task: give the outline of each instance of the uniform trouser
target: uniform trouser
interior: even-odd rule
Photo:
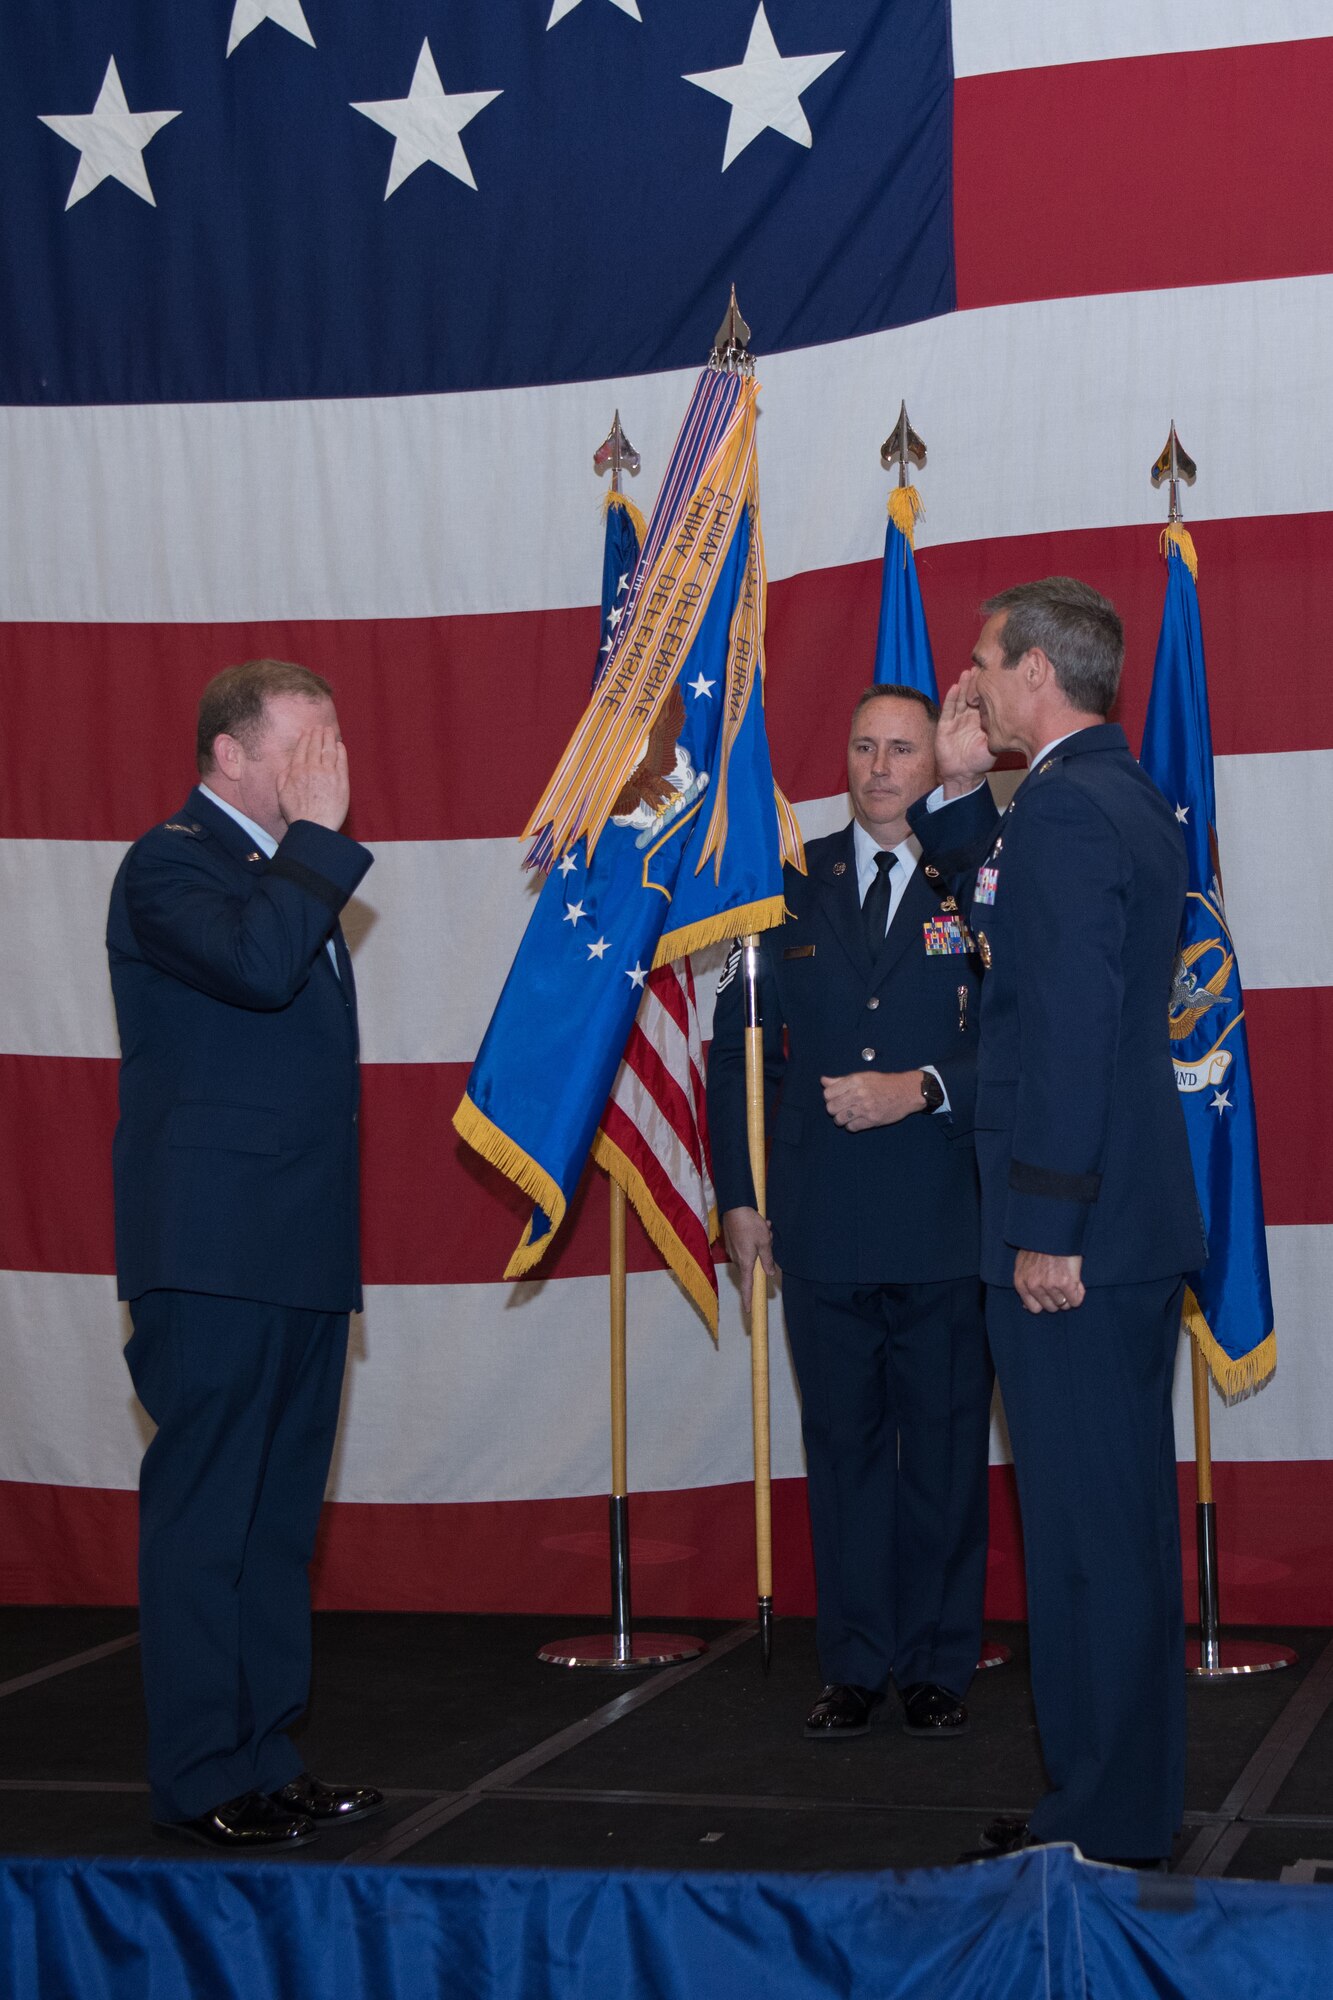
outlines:
[[[1168,1856],[1183,1813],[1185,1712],[1183,1596],[1171,1387],[1180,1323],[1182,1281],[1089,1289],[1077,1310],[1032,1316],[1008,1287],[987,1288],[987,1319],[1012,1445],[1023,1526],[1034,1703],[1050,1789],[1030,1819],[1031,1832],[1043,1840],[1072,1840],[1094,1859],[1138,1859]]]
[[[310,1669],[310,1604],[308,1572],[336,1430],[347,1343],[348,1316],[163,1289],[132,1300],[133,1334],[125,1354],[139,1399],[158,1427],[141,1467],[139,1569],[141,1651],[148,1724],[152,1816],[174,1821],[192,1818],[247,1790],[274,1791],[301,1772],[302,1760],[285,1733],[306,1709]]]
[[[988,1442],[992,1376],[978,1279],[907,1285],[824,1285],[787,1273],[782,1277],[785,1314],[800,1389],[817,1591],[817,1642],[823,1679],[884,1690],[891,1676],[899,1688],[931,1681],[961,1697],[971,1681],[979,1656],[987,1542]]]

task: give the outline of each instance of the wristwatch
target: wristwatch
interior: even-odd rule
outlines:
[[[928,1069],[922,1069],[921,1092],[924,1106],[927,1113],[932,1114],[942,1108],[945,1100],[945,1093],[939,1077]]]

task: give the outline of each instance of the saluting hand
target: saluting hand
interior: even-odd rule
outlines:
[[[289,826],[297,820],[306,820],[338,832],[346,817],[350,800],[350,789],[347,751],[335,727],[322,725],[309,729],[297,740],[278,788],[278,806]]]
[[[976,669],[969,666],[943,698],[935,742],[936,765],[947,799],[956,798],[974,789],[994,766],[996,759],[990,750],[975,701]]]
[[[897,1073],[866,1072],[840,1077],[821,1077],[826,1108],[839,1126],[854,1132],[894,1124],[925,1108],[921,1090],[922,1070]]]
[[[741,1206],[725,1211],[722,1220],[728,1255],[738,1268],[743,1309],[748,1318],[751,1309],[754,1273],[757,1262],[768,1277],[778,1277],[778,1272],[772,1253],[772,1233],[770,1224],[754,1208]]]
[[[1065,1256],[1022,1249],[1017,1252],[1014,1278],[1015,1288],[1025,1309],[1034,1314],[1072,1310],[1080,1306],[1085,1296],[1085,1288],[1081,1279],[1081,1256]]]

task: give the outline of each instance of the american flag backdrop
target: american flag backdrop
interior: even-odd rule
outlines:
[[[527,1206],[456,1141],[449,1121],[532,904],[518,836],[584,704],[599,639],[600,494],[590,457],[617,406],[645,464],[632,496],[646,511],[734,280],[760,365],[759,461],[769,580],[767,723],[776,777],[812,835],[842,821],[846,715],[874,668],[886,484],[877,453],[903,399],[929,447],[916,559],[941,684],[967,659],[984,595],[1056,569],[1087,577],[1121,606],[1130,643],[1120,717],[1138,746],[1164,589],[1151,467],[1172,418],[1201,472],[1186,505],[1198,549],[1229,918],[1244,971],[1279,1348],[1277,1377],[1257,1397],[1214,1415],[1225,1616],[1322,1621],[1333,1615],[1333,1170],[1327,1077],[1333,1044],[1333,680],[1323,656],[1333,558],[1333,0],[762,0],[64,0],[7,0],[0,21],[0,1359],[0,1598],[93,1601],[132,1597],[137,1466],[146,1433],[122,1363],[109,1196],[117,1046],[102,943],[108,887],[125,844],[185,798],[198,690],[219,667],[268,653],[329,676],[352,757],[353,831],[377,856],[349,920],[363,1019],[366,1313],[356,1326],[320,1560],[320,1600],[338,1605],[594,1611],[605,1604],[607,1187],[594,1169],[546,1265],[519,1286],[500,1280]],[[631,1219],[628,1366],[637,1608],[728,1615],[753,1603],[748,1354],[735,1288],[724,1274],[718,1347]],[[778,1346],[773,1415],[778,1610],[811,1608],[796,1399]],[[991,1608],[1016,1611],[1022,1582],[998,1425]],[[706,1040],[717,961],[695,965]]]

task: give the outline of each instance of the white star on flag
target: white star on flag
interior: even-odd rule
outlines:
[[[625,976],[630,979],[632,986],[637,990],[641,990],[644,986],[647,976],[647,972],[636,959],[635,968],[626,970]]]
[[[612,607],[608,613],[608,625],[613,632],[618,625],[623,613],[623,607]]]
[[[706,679],[700,671],[695,681],[688,684],[692,692],[698,697],[710,697],[716,680]]]
[[[585,916],[584,908],[580,901],[567,905],[564,920],[569,922],[576,928],[578,922]]]
[[[1210,1107],[1217,1110],[1220,1115],[1227,1108],[1232,1108],[1228,1090],[1215,1091]]]
[[[418,167],[431,162],[475,190],[477,185],[458,134],[482,110],[503,92],[499,90],[449,94],[444,91],[427,38],[422,44],[408,96],[404,99],[356,102],[351,106],[396,137],[385,194],[386,201]]]
[[[600,936],[597,942],[588,944],[589,959],[596,959],[600,961],[609,947],[609,941]]]
[[[567,851],[557,865],[560,873],[567,877],[578,865],[575,858],[571,852]]]
[[[66,212],[108,178],[118,180],[147,203],[156,206],[142,157],[144,149],[161,128],[182,114],[178,111],[130,112],[113,54],[91,114],[39,115],[40,121],[81,152],[81,157],[65,206]]]
[[[783,58],[779,52],[761,0],[750,33],[744,59],[740,64],[683,77],[731,105],[722,171],[763,131],[770,128],[808,148],[813,145],[813,135],[800,103],[801,94],[846,51]]]
[[[628,589],[630,581],[629,573],[625,573],[620,576],[617,588],[617,596]]]
[[[553,0],[551,11],[547,25],[547,32],[570,14],[580,4],[582,0]],[[636,0],[612,0],[612,4],[635,20],[641,22],[642,17]]]
[[[1183,825],[1188,823],[1188,816],[1189,808],[1182,804],[1177,804],[1175,811],[1175,815],[1177,822]]]
[[[315,47],[314,38],[306,20],[300,0],[236,0],[230,27],[227,51],[228,58],[244,39],[266,20],[270,20],[310,46]]]

